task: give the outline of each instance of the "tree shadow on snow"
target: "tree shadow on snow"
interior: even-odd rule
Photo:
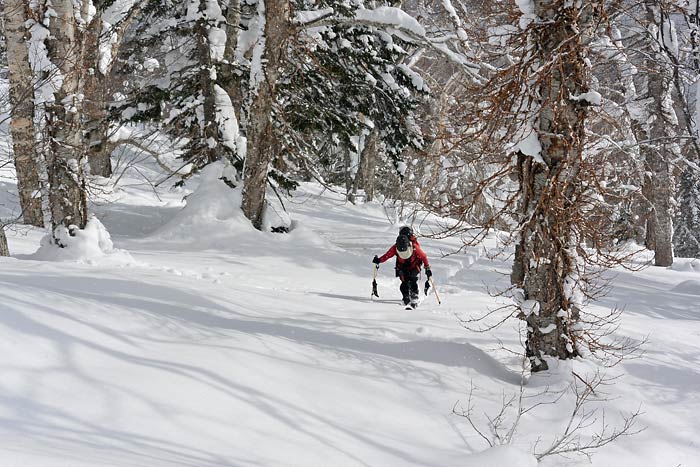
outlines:
[[[111,236],[118,238],[123,237],[128,240],[132,239],[136,236],[144,237],[153,233],[171,220],[183,207],[177,206],[147,206],[119,203],[121,202],[112,202],[102,206],[96,207],[96,212],[101,222],[105,225]]]
[[[661,319],[700,320],[700,304],[698,295],[679,293],[668,289],[669,285],[665,283],[652,281],[646,278],[641,283],[639,278],[628,272],[615,273],[613,286],[608,294],[596,300],[596,304],[610,308],[623,307],[625,313],[634,313]]]
[[[102,381],[92,381],[74,360],[76,347],[83,347],[133,365],[144,366],[198,382],[273,417],[283,424],[351,457],[360,464],[365,464],[349,452],[343,451],[324,430],[311,429],[299,420],[312,419],[332,430],[401,459],[404,464],[429,465],[430,459],[417,459],[382,441],[343,426],[337,420],[299,405],[292,406],[273,392],[265,392],[237,383],[234,375],[223,375],[205,368],[168,359],[152,358],[141,355],[137,343],[149,340],[148,336],[117,332],[79,318],[82,310],[101,306],[106,312],[111,305],[127,320],[129,313],[139,316],[150,316],[156,325],[178,322],[206,331],[213,337],[224,335],[231,338],[232,345],[237,342],[231,331],[269,339],[267,358],[285,359],[288,346],[275,347],[279,339],[311,346],[322,352],[333,352],[376,367],[376,373],[400,382],[430,376],[439,380],[434,370],[426,369],[422,362],[474,370],[510,384],[519,385],[520,375],[509,372],[498,362],[476,347],[461,343],[425,340],[405,342],[383,342],[312,329],[301,326],[247,318],[241,311],[174,287],[140,283],[136,281],[77,276],[0,274],[0,281],[6,284],[7,290],[23,291],[28,294],[50,291],[75,302],[75,313],[57,311],[51,304],[38,305],[37,301],[25,302],[15,296],[4,299],[0,323],[24,335],[38,337],[53,343],[64,365],[56,371],[84,380],[118,404],[119,397],[136,397],[156,411],[162,411],[159,401],[149,400],[115,382],[113,387]],[[221,459],[191,447],[170,442],[158,436],[146,437],[138,433],[116,430],[82,419],[77,415],[38,403],[29,396],[18,399],[10,397],[0,398],[0,402],[8,416],[0,416],[0,428],[38,441],[48,449],[64,450],[72,445],[93,448],[104,456],[132,456],[136,458],[158,455],[165,464],[202,467],[220,465],[253,464],[250,460]],[[40,312],[52,316],[50,323],[60,319],[71,320],[92,328],[102,336],[118,340],[122,345],[109,347],[103,337],[88,338],[77,336],[38,321]],[[42,375],[33,372],[26,377],[41,379]],[[116,349],[133,346],[135,353]],[[201,339],[189,345],[207,344]],[[353,374],[352,369],[333,369]]]
[[[467,343],[458,343],[443,341],[380,342],[367,339],[360,339],[302,327],[259,320],[235,318],[227,315],[246,316],[237,311],[198,295],[191,294],[180,289],[125,280],[75,276],[57,276],[32,274],[32,281],[40,285],[35,288],[65,295],[73,299],[85,299],[182,321],[213,330],[232,330],[250,334],[266,335],[318,346],[351,350],[359,354],[366,353],[401,359],[474,369],[508,383],[519,384],[521,376],[510,373],[497,361],[481,350]],[[6,282],[16,288],[21,285],[32,287],[21,275],[13,276],[0,273],[0,282]],[[85,290],[88,283],[93,290]],[[228,314],[222,317],[221,312]]]
[[[632,361],[623,363],[624,368],[629,375],[644,381],[644,391],[648,394],[653,392],[655,402],[674,405],[685,402],[687,398],[696,396],[700,382],[700,374],[695,369],[687,367],[674,367],[656,362],[652,363],[643,363]],[[696,354],[695,359],[699,358],[700,354]]]

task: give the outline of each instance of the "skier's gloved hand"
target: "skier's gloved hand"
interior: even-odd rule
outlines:
[[[372,261],[374,264],[378,265],[380,264],[380,260],[378,256],[376,255],[375,255]]]
[[[426,277],[430,278],[432,276],[432,272],[431,269],[427,268],[426,267],[425,274],[426,272]]]

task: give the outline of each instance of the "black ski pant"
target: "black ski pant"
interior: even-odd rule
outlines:
[[[419,297],[418,278],[419,271],[415,270],[408,270],[408,271],[397,269],[397,276],[401,279],[400,291],[401,291],[404,304],[417,301]]]

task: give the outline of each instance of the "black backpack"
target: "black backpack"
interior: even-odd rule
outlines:
[[[411,241],[408,236],[404,235],[399,235],[396,240],[396,249],[398,254],[410,251],[409,256],[412,254],[413,247]]]

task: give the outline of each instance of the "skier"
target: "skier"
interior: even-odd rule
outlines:
[[[416,308],[418,304],[419,291],[418,288],[418,276],[421,270],[421,265],[425,266],[426,276],[431,278],[432,274],[427,256],[421,248],[417,240],[408,227],[403,227],[400,232],[395,244],[391,246],[387,252],[380,257],[374,255],[373,263],[378,265],[397,255],[396,267],[395,265],[396,275],[401,281],[400,289],[404,305],[411,308]],[[411,236],[405,234],[410,232]]]

